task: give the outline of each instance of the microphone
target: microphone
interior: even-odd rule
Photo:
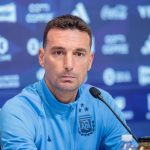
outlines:
[[[138,139],[137,138],[132,132],[129,128],[120,118],[113,110],[109,105],[103,98],[101,95],[101,93],[97,88],[93,87],[92,86],[89,90],[91,94],[94,98],[98,98],[100,100],[108,107],[118,120],[124,127],[133,137],[138,144]]]

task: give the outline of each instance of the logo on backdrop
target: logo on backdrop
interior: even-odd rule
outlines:
[[[13,74],[15,75],[1,75],[0,78],[0,89],[11,88],[16,88],[20,87],[20,78],[18,74]]]
[[[128,7],[125,5],[119,4],[113,7],[109,6],[110,5],[105,5],[101,8],[100,13],[100,18],[103,20],[126,20],[128,15]]]
[[[28,52],[31,56],[36,56],[38,53],[39,49],[42,45],[42,41],[41,43],[38,39],[34,38],[30,38],[27,43],[26,47]]]
[[[80,2],[76,4],[75,8],[72,12],[72,15],[78,16],[78,17],[82,18],[85,22],[89,24],[90,23],[90,19],[84,5],[82,2]]]
[[[0,62],[4,61],[2,62],[6,61],[10,61],[12,57],[11,55],[7,53],[9,48],[8,40],[5,38],[1,36],[0,37]]]
[[[93,35],[92,38],[92,42],[91,49],[92,53],[95,53],[95,39]]]
[[[36,73],[36,78],[37,80],[41,80],[43,77],[45,73],[45,70],[42,68],[41,68],[37,70]]]
[[[144,6],[140,5],[136,7],[138,8],[137,9],[141,18],[144,19],[148,18],[149,20],[150,16],[150,5],[146,5]]]
[[[141,86],[145,86],[150,84],[150,66],[139,66],[138,71],[138,81]]]
[[[134,112],[131,110],[124,110],[126,107],[126,98],[123,96],[118,96],[114,98],[116,99],[115,100],[118,106],[122,111],[124,114],[125,119],[128,120],[134,119]]]
[[[104,40],[104,45],[102,47],[102,52],[105,56],[106,55],[120,54],[124,55],[129,53],[129,47],[126,40],[126,36],[122,34],[115,34],[111,35],[105,35]]]
[[[150,55],[150,33],[148,37],[148,38],[144,43],[144,44],[141,49],[141,53],[144,55]]]
[[[147,120],[150,120],[150,93],[148,94],[147,95],[147,106],[148,112],[147,112],[145,117],[146,117]]]
[[[28,7],[28,12],[25,18],[26,22],[29,23],[37,23],[42,22],[46,23],[53,18],[54,15],[51,11],[51,5],[48,3],[30,3]]]
[[[116,83],[124,83],[131,82],[132,80],[131,73],[128,71],[116,71],[112,68],[106,68],[103,73],[103,80],[106,85],[111,86],[115,84]]]
[[[16,7],[15,3],[8,3],[10,4],[0,5],[0,22],[4,22],[15,23],[17,20],[16,11]]]

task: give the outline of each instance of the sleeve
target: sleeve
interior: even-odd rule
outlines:
[[[119,150],[121,145],[121,136],[124,134],[129,134],[127,130],[124,127],[119,121],[116,117],[107,106],[105,107],[104,105],[104,109],[106,110],[102,110],[105,112],[105,124],[104,135],[102,143],[100,147],[100,149],[111,150]],[[104,97],[105,100],[111,107],[124,123],[126,124],[126,122],[122,112],[121,111],[117,106],[113,98],[107,93],[105,93],[103,97]],[[136,148],[137,144],[135,141],[134,141],[133,143],[135,146]]]
[[[31,110],[27,109],[29,108],[23,105],[24,104],[19,105],[19,106],[14,104],[11,100],[10,102],[6,103],[2,109],[0,115],[0,133],[1,145],[3,150],[35,150],[37,149],[35,143],[34,144],[35,133],[35,129],[33,121],[35,119],[31,119],[32,113],[31,115]]]

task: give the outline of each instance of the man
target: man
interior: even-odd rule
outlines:
[[[20,150],[24,149],[29,150],[91,150],[103,149],[110,150],[117,150],[120,146],[121,136],[127,132],[110,111],[102,102],[94,98],[89,92],[91,86],[83,83],[87,73],[90,70],[94,56],[91,52],[91,31],[85,22],[76,16],[69,15],[65,15],[52,19],[47,25],[44,32],[43,43],[43,48],[40,48],[39,53],[39,63],[45,70],[44,78],[40,81],[27,87],[19,94],[10,100],[3,106],[1,114],[1,129],[0,127],[1,144],[4,150]],[[101,89],[102,96],[104,97],[118,115],[124,120],[122,113],[120,111],[115,104],[111,96],[105,91]]]

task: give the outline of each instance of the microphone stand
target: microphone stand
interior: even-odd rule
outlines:
[[[120,118],[112,109],[103,98],[99,93],[97,96],[98,99],[102,101],[102,102],[106,104],[106,105],[116,117],[121,123],[125,128],[133,137],[138,144],[138,140],[129,128]]]

